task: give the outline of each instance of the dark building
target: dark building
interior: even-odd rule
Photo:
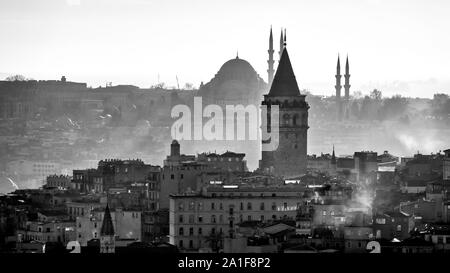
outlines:
[[[309,106],[305,99],[306,95],[301,94],[292,68],[287,49],[284,48],[272,85],[268,94],[264,96],[264,100],[261,105],[267,105],[267,114],[269,118],[271,114],[270,111],[272,105],[279,105],[279,144],[275,151],[262,151],[262,158],[260,162],[260,168],[263,172],[267,172],[282,176],[294,176],[306,173],[307,165],[307,146],[308,112]]]

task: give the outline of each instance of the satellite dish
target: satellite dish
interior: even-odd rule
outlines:
[[[381,247],[379,242],[375,241],[371,241],[369,242],[368,242],[366,246],[366,250],[370,251],[368,252],[371,253],[381,253]]]
[[[69,250],[69,253],[81,253],[81,247],[79,242],[77,241],[72,241],[68,242],[68,243],[66,247],[67,250]]]

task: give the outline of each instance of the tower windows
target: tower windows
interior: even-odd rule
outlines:
[[[288,126],[290,125],[290,118],[289,114],[284,114],[283,117],[283,125]]]
[[[296,113],[293,117],[293,121],[292,119],[293,123],[293,126],[297,126],[298,121],[299,117],[298,113],[297,115]]]

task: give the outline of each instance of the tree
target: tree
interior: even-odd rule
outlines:
[[[185,83],[184,88],[182,89],[189,90],[193,90],[194,88],[193,84],[191,83]]]
[[[450,113],[450,99],[448,95],[446,94],[440,93],[436,93],[438,94],[434,94],[433,99],[431,102],[431,112],[434,116],[443,117],[447,118]]]
[[[382,92],[376,89],[374,89],[370,94],[370,98],[375,100],[379,100],[378,101],[382,99]]]
[[[223,239],[224,237],[222,232],[216,233],[212,233],[212,232],[207,236],[206,241],[209,242],[212,251],[218,253],[221,248],[223,241]]]
[[[9,81],[26,81],[28,80],[24,77],[26,76],[20,75],[16,74],[18,75],[13,75],[9,76],[4,80]]]
[[[405,114],[408,104],[408,99],[404,98],[399,95],[395,95],[390,98],[383,99],[383,103],[379,111],[380,118],[383,120],[385,119],[396,118]]]
[[[165,83],[163,82],[159,83],[151,86],[150,88],[153,89],[166,89],[167,87]]]

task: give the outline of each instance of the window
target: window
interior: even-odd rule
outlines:
[[[171,174],[171,180],[175,179],[174,178],[174,174]]]
[[[219,205],[219,209],[222,210],[223,210],[223,204],[221,202]]]
[[[193,201],[192,200],[189,204],[189,210],[194,210],[195,206],[195,202]]]
[[[190,224],[194,223],[194,215],[189,215],[189,222]]]
[[[284,209],[287,210],[288,206],[286,202],[283,204]]]
[[[183,240],[180,240],[179,243],[179,247],[182,248],[183,248]]]
[[[189,235],[192,236],[194,235],[194,229],[195,228],[191,227],[189,229]]]
[[[202,211],[203,209],[203,202],[198,202],[198,203],[197,207],[198,211]]]
[[[215,234],[216,233],[215,230],[216,232],[215,228],[212,228],[211,230],[211,234]]]
[[[327,215],[327,211],[325,210],[323,210],[322,215],[325,216]]]
[[[240,209],[241,211],[244,210],[244,205],[242,201],[240,204]]]
[[[263,202],[261,202],[260,206],[260,210],[263,210],[261,211],[265,210],[265,203]]]
[[[193,240],[190,240],[189,243],[189,248],[191,248],[192,250],[193,246]]]
[[[179,223],[183,223],[184,219],[183,215],[179,215]]]
[[[401,225],[397,225],[397,231],[401,232],[400,231],[402,230],[402,226]]]
[[[263,216],[262,214],[260,218],[262,222],[266,219],[264,219],[264,214]]]
[[[216,217],[217,216],[213,215],[211,217],[211,223],[216,223]]]
[[[184,209],[184,204],[185,203],[181,202],[179,204],[178,210],[179,208],[179,211],[183,211]]]
[[[183,227],[180,227],[179,230],[179,235],[182,236],[184,235],[184,231]]]
[[[215,210],[215,204],[213,201],[211,204],[211,210]]]
[[[180,179],[183,179],[184,177],[184,175],[182,174],[180,174]]]
[[[198,222],[201,223],[203,222],[203,217],[202,216],[198,216]]]
[[[272,204],[272,210],[276,210],[276,204],[274,201]]]
[[[200,228],[202,227],[198,228],[198,235],[202,235],[202,228]]]
[[[252,221],[252,219],[251,215],[248,215],[248,221]]]
[[[247,210],[252,210],[252,203],[250,202],[248,202],[247,206]]]

